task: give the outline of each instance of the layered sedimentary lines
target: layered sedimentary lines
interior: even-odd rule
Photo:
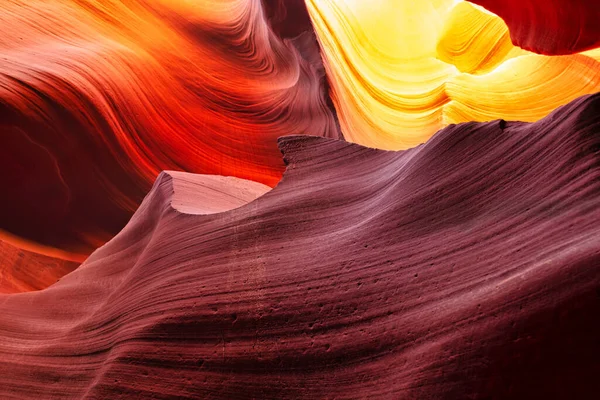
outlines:
[[[179,1],[11,0],[0,3],[0,130],[0,161],[4,194],[0,202],[1,229],[38,244],[77,254],[87,254],[121,230],[161,170],[172,169],[247,178],[274,186],[284,170],[276,144],[276,137],[288,134],[307,134],[338,137],[334,116],[326,103],[322,68],[316,40],[310,30],[308,15],[286,14],[286,5],[270,0],[266,8],[259,0]],[[286,20],[293,29],[278,28],[284,40],[271,31],[268,18],[275,15],[280,26]],[[302,3],[296,2],[291,9],[297,12]]]
[[[574,55],[555,58],[530,53],[513,45],[507,25],[501,18],[480,7],[467,2],[451,0],[428,0],[416,2],[409,0],[378,0],[369,2],[352,0],[307,0],[307,6],[320,42],[326,69],[333,88],[332,94],[344,136],[352,141],[373,147],[396,150],[409,148],[424,142],[439,129],[448,124],[467,121],[488,121],[499,118],[534,122],[546,116],[550,111],[582,95],[600,91],[600,64],[591,56]],[[543,53],[552,44],[561,48],[564,37],[557,41],[553,36],[562,34],[560,29],[554,29],[548,36],[535,39],[544,43],[540,47],[524,46]],[[533,26],[539,37],[547,25],[536,18],[519,23],[524,27]],[[545,12],[560,15],[556,8],[538,5]],[[583,50],[581,46],[574,44],[567,53]],[[579,32],[575,21],[567,30],[571,32]],[[583,29],[582,35],[591,35],[592,31]],[[510,8],[519,14],[520,5]],[[598,13],[597,6],[590,14]],[[523,27],[516,35],[522,35]],[[508,16],[509,25],[514,23]]]
[[[447,127],[422,146],[402,152],[376,150],[349,143],[317,137],[290,137],[279,140],[288,170],[276,188],[233,210],[201,215],[186,212],[181,205],[198,210],[207,208],[202,197],[213,183],[197,177],[163,173],[125,229],[59,283],[39,292],[0,296],[0,398],[26,398],[170,398],[583,398],[598,391],[599,321],[600,206],[600,95],[580,98],[535,124],[508,122],[470,123]],[[227,187],[240,188],[247,183],[235,182]]]
[[[444,108],[445,120],[450,123],[466,122],[473,120],[482,121],[500,118],[532,122],[548,114],[564,102],[578,97],[582,93],[594,93],[600,91],[600,62],[583,55],[552,57],[537,55],[525,55],[507,61],[486,75],[478,76],[463,74],[455,76],[446,83],[446,90],[451,100]]]
[[[79,264],[79,262],[66,260],[55,256],[44,255],[37,252],[25,250],[5,241],[0,238],[0,293],[15,293],[27,291],[43,289],[54,283],[61,277],[74,270]]]
[[[263,184],[256,182],[230,177],[207,175],[201,175],[172,171],[167,171],[168,176],[176,179],[172,182],[173,190],[171,198],[171,205],[175,209],[188,214],[212,214],[232,210],[248,203],[268,192],[271,188]]]
[[[392,149],[408,148],[422,143],[440,128],[442,116],[440,107],[448,101],[443,84],[456,72],[456,68],[435,58],[437,39],[453,3],[451,0],[433,2],[429,0],[419,2],[378,0],[371,2],[332,0],[307,0],[307,6],[320,42],[327,72],[333,88],[332,94],[344,135],[349,140],[373,147]]]
[[[275,186],[284,169],[275,144],[278,136],[304,134],[347,139],[367,146],[393,150],[406,149],[424,142],[439,129],[451,123],[502,119],[533,122],[576,97],[600,90],[600,57],[598,51],[598,8],[593,1],[533,0],[518,1],[398,0],[225,0],[182,1],[164,0],[9,0],[0,3],[0,168],[5,196],[0,196],[0,230],[9,233],[0,237],[12,247],[28,244],[23,250],[63,260],[81,260],[121,230],[161,170],[175,170],[240,177]],[[539,56],[514,45],[545,54],[571,54],[559,57]]]

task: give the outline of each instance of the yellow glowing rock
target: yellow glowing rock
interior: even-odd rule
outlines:
[[[474,120],[483,121],[502,119],[532,122],[542,118],[558,107],[582,95],[600,91],[600,63],[588,57],[581,55],[551,57],[536,55],[527,55],[506,61],[490,73],[478,76],[467,74],[461,74],[450,79],[445,88],[452,101],[444,109],[444,122],[449,123],[456,123]]]
[[[502,19],[478,6],[458,0],[307,0],[307,6],[321,46],[325,65],[332,88],[332,95],[344,135],[348,140],[373,147],[395,150],[409,148],[424,142],[445,124],[472,120],[485,121],[499,118],[532,121],[542,118],[555,108],[581,95],[600,90],[598,82],[600,51],[587,52],[585,56],[550,57],[535,55],[512,45],[507,27]]]
[[[591,58],[597,61],[600,61],[600,48],[596,48],[596,49],[591,50],[581,53],[581,54]]]
[[[382,0],[369,1],[355,0],[308,0],[307,5],[321,44],[329,78],[332,82],[333,96],[345,137],[350,140],[370,146],[391,149],[401,149],[414,146],[426,140],[441,127],[441,106],[449,100],[444,92],[444,85],[450,76],[459,73],[454,66],[441,62],[435,58],[438,38],[445,18],[454,3],[454,0],[436,1],[423,0],[418,2]]]
[[[508,28],[502,19],[467,2],[463,2],[456,5],[448,16],[437,45],[437,56],[440,60],[455,65],[461,72],[476,73],[486,72],[497,66],[505,60],[510,58],[529,53],[512,45]]]

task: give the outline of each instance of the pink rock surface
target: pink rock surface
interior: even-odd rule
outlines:
[[[212,214],[231,210],[239,207],[261,196],[271,190],[271,187],[257,182],[230,177],[211,175],[198,175],[189,173],[173,171],[167,171],[166,173],[172,180],[171,206],[182,213],[195,214]]]
[[[401,152],[375,150],[332,139],[296,136],[279,139],[287,166],[283,180],[273,190],[237,208],[222,212],[215,199],[233,201],[243,192],[255,198],[262,190],[243,181],[222,186],[235,191],[213,195],[220,183],[185,174],[162,173],[130,222],[114,239],[93,253],[81,267],[44,291],[0,296],[0,398],[178,399],[191,398],[337,398],[484,399],[591,398],[600,391],[600,223],[600,95],[581,98],[534,124],[498,121],[449,126],[420,147]]]

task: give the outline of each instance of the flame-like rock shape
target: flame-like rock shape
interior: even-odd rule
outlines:
[[[570,54],[600,46],[600,5],[597,0],[470,0],[482,6],[503,18],[509,27],[512,41],[517,45],[537,53],[555,55]]]
[[[600,91],[600,64],[587,54],[556,58],[532,54],[512,45],[506,24],[500,18],[469,2],[450,0],[376,0],[367,2],[355,0],[306,0],[320,42],[342,131],[348,140],[373,147],[396,150],[409,148],[424,142],[439,129],[451,123],[466,121],[488,121],[499,118],[534,121],[544,117],[554,109],[582,95]]]
[[[0,170],[4,171],[0,211],[1,229],[40,245],[39,252],[48,246],[68,252],[73,260],[82,258],[122,229],[160,171],[170,169],[243,177],[275,186],[284,169],[276,144],[276,137],[292,133],[338,137],[336,122],[324,96],[322,67],[315,38],[308,32],[296,38],[282,40],[269,28],[268,15],[281,15],[286,6],[270,0],[266,9],[259,0],[177,1],[15,0],[0,2]],[[287,37],[310,27],[306,12],[291,30],[281,33]],[[296,18],[288,14],[287,22]]]
[[[583,97],[534,124],[501,121],[455,125],[442,130],[424,145],[404,152],[381,151],[330,139],[303,136],[280,139],[287,167],[284,178],[275,189],[236,209],[198,216],[221,202],[220,187],[255,196],[266,190],[238,180],[226,185],[203,176],[163,173],[123,232],[92,254],[81,267],[44,291],[0,296],[0,397],[5,398],[333,398],[588,398],[598,389],[600,261],[600,95]]]

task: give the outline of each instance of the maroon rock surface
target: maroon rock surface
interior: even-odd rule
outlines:
[[[375,150],[332,139],[312,137],[283,137],[279,143],[288,167],[283,179],[273,190],[240,207],[207,215],[205,181],[194,175],[162,173],[129,224],[115,238],[93,253],[81,267],[43,291],[0,296],[0,398],[178,399],[191,398],[289,398],[530,399],[539,398],[590,399],[600,392],[600,140],[600,95],[582,97],[534,124],[498,121],[449,126],[420,147],[401,152]]]
[[[571,54],[590,49],[600,46],[600,2],[596,0],[469,0],[474,3],[482,6],[503,18],[509,28],[511,37],[514,44],[523,48],[540,54],[555,55]]]

